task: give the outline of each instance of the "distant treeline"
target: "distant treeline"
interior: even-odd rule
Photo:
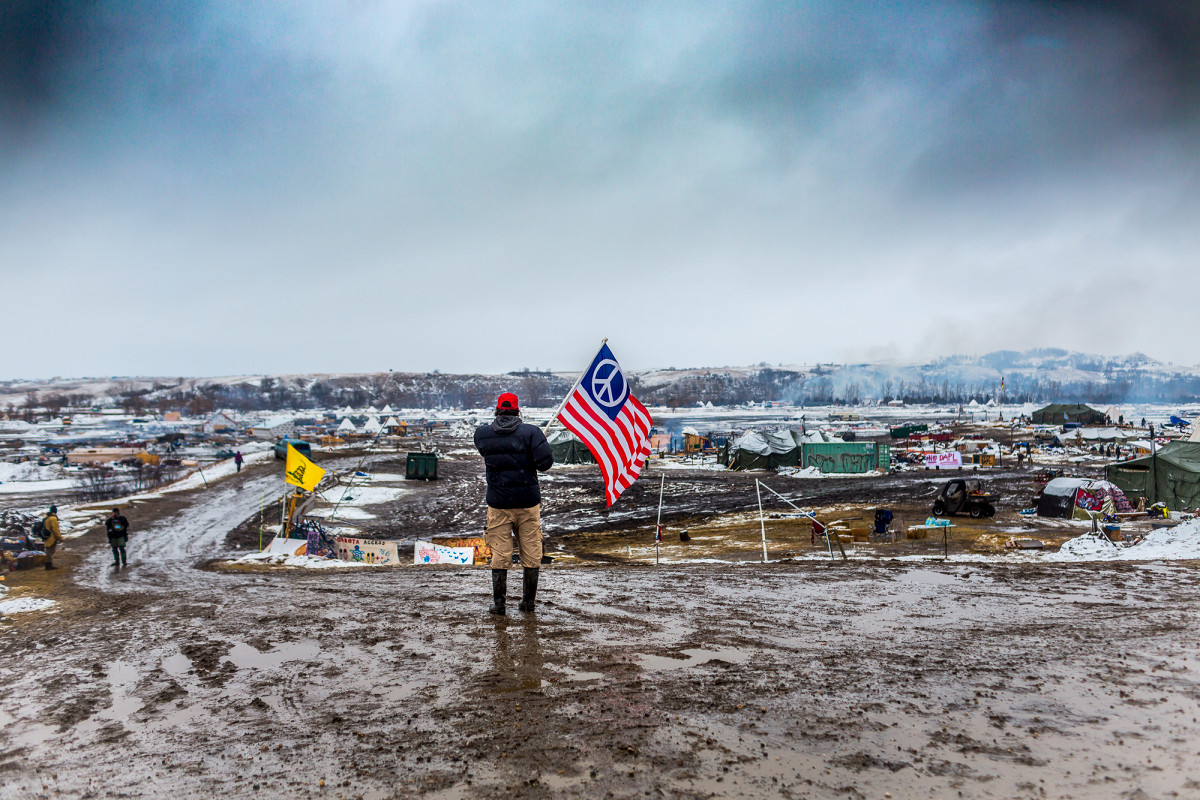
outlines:
[[[196,416],[220,409],[259,411],[392,405],[407,408],[477,408],[490,406],[500,392],[514,391],[525,406],[549,406],[559,402],[571,386],[567,379],[544,372],[523,371],[504,375],[470,375],[391,373],[330,378],[264,378],[259,381],[227,383],[190,379],[144,387],[118,383],[110,399],[130,413],[178,411]],[[941,364],[899,374],[874,366],[820,366],[804,372],[766,367],[747,373],[696,371],[650,386],[631,376],[632,391],[645,403],[677,408],[706,403],[730,405],[769,401],[800,405],[858,404],[867,400],[954,405],[999,398],[999,380],[967,381],[954,377],[953,369]],[[1133,369],[1119,371],[1108,369],[1093,380],[1062,382],[1020,372],[1006,376],[1003,401],[1009,403],[1089,402],[1100,405],[1133,402],[1186,403],[1200,401],[1200,376],[1143,372]],[[91,404],[90,394],[28,394],[22,407],[7,407],[8,416],[31,416],[38,407],[52,412]]]

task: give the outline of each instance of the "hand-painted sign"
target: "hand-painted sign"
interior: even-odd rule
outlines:
[[[430,542],[417,541],[414,550],[414,563],[419,565],[426,564],[445,564],[470,565],[474,563],[474,555],[475,551],[473,547],[456,548],[437,545]]]
[[[441,538],[434,544],[450,548],[468,548],[474,551],[473,564],[488,564],[491,559],[491,551],[481,535],[474,537],[463,537]]]
[[[925,466],[931,469],[954,468],[962,468],[962,454],[957,451],[950,451],[941,453],[929,453],[925,454]]]
[[[397,543],[338,536],[335,540],[338,558],[353,563],[395,565],[400,564]]]

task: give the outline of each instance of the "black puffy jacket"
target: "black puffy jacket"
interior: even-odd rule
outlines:
[[[545,436],[537,427],[521,422],[518,416],[497,416],[492,423],[478,427],[474,435],[475,446],[485,460],[487,487],[486,500],[488,506],[501,509],[529,508],[540,504],[540,493],[536,471],[548,471],[553,464],[553,454]]]

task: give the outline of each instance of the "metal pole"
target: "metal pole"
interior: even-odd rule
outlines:
[[[758,500],[758,504],[760,517],[760,524],[762,540],[763,556],[763,563],[766,563],[768,559],[766,538],[765,537],[765,521],[762,508],[760,482],[756,477],[756,492]]]
[[[586,367],[579,375],[566,394],[563,400],[547,422],[543,428],[543,433],[549,429],[549,428],[558,417],[567,402],[586,374],[588,369]],[[601,349],[608,342],[606,337],[602,339]]]
[[[1152,422],[1149,427],[1151,449],[1152,453],[1152,485],[1153,491],[1152,500],[1152,504],[1158,503],[1157,480],[1157,470],[1156,447],[1154,436],[1154,426]]]
[[[663,491],[665,484],[665,474],[660,477],[660,494],[658,508],[658,513],[656,527],[656,566],[659,565],[659,551],[662,535],[662,529],[661,520],[663,497]]]

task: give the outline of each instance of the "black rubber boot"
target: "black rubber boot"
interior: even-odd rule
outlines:
[[[518,607],[522,612],[533,612],[534,610],[540,569],[536,568],[525,568],[523,571],[523,595]]]
[[[488,609],[489,613],[497,615],[506,615],[507,570],[492,569],[491,572],[492,577],[493,605]]]

